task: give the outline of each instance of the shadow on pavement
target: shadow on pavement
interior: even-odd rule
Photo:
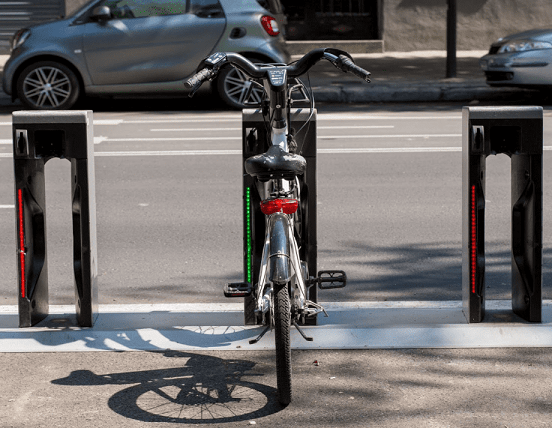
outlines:
[[[349,275],[347,288],[343,290],[324,292],[323,301],[403,301],[462,300],[462,257],[461,244],[457,245],[437,242],[433,243],[410,243],[402,245],[384,246],[361,242],[347,242],[345,248],[354,249],[353,254],[361,254],[361,257],[350,257],[350,251],[341,252],[342,256],[331,254],[332,263],[343,267],[348,273],[353,272],[357,275]],[[511,300],[511,255],[509,247],[501,242],[486,242],[486,272],[485,283],[487,300]],[[552,250],[543,248],[543,285],[552,282]],[[552,295],[547,287],[542,287],[543,299],[551,299]],[[329,255],[327,251],[319,248],[319,257]]]
[[[67,377],[51,381],[56,385],[82,386],[117,385],[129,386],[120,390],[109,398],[108,405],[113,411],[127,418],[145,422],[164,422],[171,423],[204,424],[238,422],[266,416],[277,413],[282,409],[277,402],[275,388],[240,379],[244,376],[251,376],[250,370],[256,365],[253,361],[226,359],[190,353],[167,351],[163,355],[168,358],[182,358],[182,367],[174,368],[98,375],[88,370],[75,370]]]

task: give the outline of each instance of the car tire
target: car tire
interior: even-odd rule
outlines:
[[[70,109],[77,101],[80,95],[81,91],[79,80],[73,71],[68,67],[60,63],[53,61],[41,61],[32,64],[25,68],[20,75],[17,81],[17,96],[27,109],[42,110],[59,110]]]
[[[250,78],[241,71],[229,65],[221,69],[216,81],[216,86],[217,92],[222,101],[232,108],[237,109],[251,108],[255,105],[259,105],[263,98],[264,90],[260,87],[254,84]],[[245,98],[249,90],[251,95],[246,100]],[[253,84],[253,88],[249,87]]]

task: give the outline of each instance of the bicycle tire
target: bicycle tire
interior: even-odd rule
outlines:
[[[291,342],[290,338],[291,320],[291,304],[288,289],[288,284],[276,287],[274,298],[274,326],[275,332],[276,364],[278,400],[281,405],[286,406],[291,402],[292,397],[291,376]]]

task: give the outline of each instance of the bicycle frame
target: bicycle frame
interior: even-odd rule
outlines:
[[[271,308],[271,300],[273,293],[273,284],[284,285],[290,283],[290,293],[295,311],[299,310],[306,315],[313,315],[323,310],[308,307],[310,302],[313,306],[319,307],[307,299],[307,285],[308,273],[301,263],[299,249],[294,230],[295,220],[295,214],[286,214],[278,212],[265,216],[265,235],[258,280],[255,291],[256,305],[256,313],[265,315]],[[277,91],[265,80],[265,89],[269,95],[269,104],[268,117],[272,119],[270,123],[270,145],[282,148],[285,152],[289,152],[288,142],[289,114],[289,92],[287,79]],[[300,183],[296,176],[292,182],[282,178],[275,178],[263,183],[258,182],[257,189],[262,200],[272,197],[291,196],[298,201],[298,205],[301,206]]]

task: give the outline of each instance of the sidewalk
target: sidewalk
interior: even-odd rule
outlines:
[[[356,64],[372,73],[372,80],[370,84],[365,84],[354,76],[344,74],[328,63],[317,65],[311,75],[311,81],[316,100],[320,102],[341,103],[390,102],[426,102],[445,101],[458,102],[501,101],[511,99],[523,99],[535,94],[535,92],[516,88],[492,88],[486,84],[484,74],[479,65],[479,58],[486,54],[486,51],[457,51],[457,73],[455,78],[446,78],[446,51],[419,51],[417,52],[392,52],[380,54],[371,54],[353,55]]]
[[[393,52],[378,54],[353,54],[356,64],[372,73],[372,82],[368,84],[350,74],[345,74],[325,61],[318,63],[303,80],[308,83],[309,79],[317,102],[336,103],[409,102],[434,102],[438,101],[461,102],[499,101],[527,99],[535,95],[535,91],[513,88],[492,88],[486,84],[484,75],[477,62],[487,51],[457,51],[457,78],[446,78],[446,51],[419,51],[417,52]],[[11,99],[0,90],[0,105],[11,105]],[[0,73],[8,56],[0,56]]]

